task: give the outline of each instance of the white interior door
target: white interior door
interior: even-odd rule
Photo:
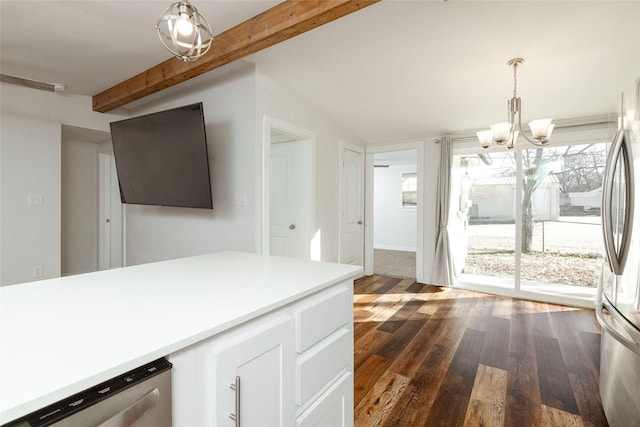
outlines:
[[[123,263],[122,220],[122,206],[120,198],[119,187],[115,163],[115,159],[112,153],[103,153],[99,153],[99,266],[99,270],[122,267]]]
[[[348,264],[363,266],[364,262],[364,181],[364,155],[362,151],[345,147],[342,152],[341,199],[341,231],[340,262]]]
[[[271,144],[270,162],[271,170],[270,195],[270,254],[298,258],[309,259],[310,253],[309,239],[311,192],[310,142],[296,140]]]

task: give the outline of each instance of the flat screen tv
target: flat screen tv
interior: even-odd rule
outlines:
[[[213,209],[206,137],[202,102],[160,112],[110,123],[111,134],[122,203],[134,204],[199,208]]]

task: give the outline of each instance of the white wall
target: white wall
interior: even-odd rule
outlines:
[[[249,67],[214,80],[206,82],[147,104],[135,110],[132,115],[141,115],[198,102],[203,102],[214,210],[186,208],[126,205],[127,265],[137,264],[224,250],[254,251],[254,198],[254,146],[255,82],[253,68]],[[236,195],[245,195],[247,205],[236,205]]]
[[[108,131],[110,121],[121,119],[121,115],[96,113],[91,110],[91,97],[56,94],[32,89],[5,85],[0,85],[0,284],[5,285],[24,282],[33,280],[33,266],[42,266],[43,278],[59,277],[61,270],[61,126],[65,124],[84,128]],[[43,206],[31,206],[27,204],[27,194],[38,194],[43,196]]]
[[[339,140],[360,146],[364,145],[335,120],[289,88],[251,66],[210,81],[159,97],[137,108],[132,113],[106,114],[92,112],[90,97],[55,94],[17,87],[2,86],[0,163],[2,167],[0,209],[0,281],[3,285],[32,281],[32,266],[43,265],[44,278],[57,277],[61,274],[61,125],[67,125],[109,132],[109,122],[132,116],[145,114],[195,102],[203,102],[212,180],[214,210],[126,205],[127,261],[129,265],[222,250],[256,251],[258,247],[261,212],[259,191],[262,177],[262,124],[265,114],[312,131],[317,134],[314,170],[316,175],[314,201],[316,227],[321,235],[321,260],[338,261],[338,232]],[[27,194],[43,194],[45,203],[38,207],[26,205]],[[245,199],[246,205],[238,204]]]
[[[269,76],[265,71],[249,66],[243,69],[153,102],[135,110],[134,115],[145,114],[195,102],[203,102],[212,178],[214,210],[126,205],[127,249],[127,265],[224,250],[259,251],[261,246],[261,211],[263,120],[267,115],[316,133],[316,139],[314,172],[316,177],[314,204],[316,229],[321,232],[321,260],[337,261],[339,240],[338,231],[339,141],[343,140],[356,145],[363,145],[360,141],[340,126],[338,122],[311,104],[292,90]],[[237,205],[237,200],[246,200],[246,205]]]
[[[3,114],[1,132],[2,148],[1,187],[2,209],[1,216],[2,226],[0,239],[2,243],[0,256],[2,267],[2,284],[11,284],[33,280],[33,266],[42,266],[43,277],[56,277],[60,275],[60,177],[60,125],[54,122],[37,121],[13,115]],[[27,205],[28,194],[42,195],[43,204],[39,206]]]
[[[402,207],[402,175],[408,173],[416,173],[416,164],[412,165],[391,165],[387,167],[374,168],[374,199],[373,203],[374,213],[374,248],[379,249],[406,251],[416,251],[417,232],[416,221],[416,207]]]
[[[339,167],[340,141],[362,147],[363,143],[326,112],[319,109],[292,89],[272,78],[264,68],[257,67],[257,73],[255,125],[256,129],[262,129],[265,114],[316,134],[314,173],[315,194],[314,199],[315,225],[313,233],[321,239],[320,250],[320,259],[324,261],[339,262]],[[259,187],[262,174],[262,133],[255,134],[257,187]],[[258,197],[257,203],[256,219],[258,228],[262,213],[261,206],[260,191],[255,191]],[[255,247],[260,247],[259,240]]]

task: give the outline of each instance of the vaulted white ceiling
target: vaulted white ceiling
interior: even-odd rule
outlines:
[[[256,63],[344,124],[349,130],[368,143],[395,141],[482,128],[506,118],[506,102],[513,92],[512,71],[506,64],[511,57],[524,57],[524,63],[518,70],[518,91],[523,103],[523,120],[550,116],[557,120],[606,114],[613,109],[616,96],[640,76],[640,1],[400,1],[386,0],[241,60]],[[0,72],[55,83],[66,83],[68,93],[93,95],[159,63],[171,56],[160,43],[154,28],[157,17],[172,1],[24,1],[0,0]],[[217,34],[277,4],[272,1],[191,1],[212,24]]]

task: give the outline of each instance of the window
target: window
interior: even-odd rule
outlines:
[[[417,207],[417,173],[402,173],[402,207]]]

